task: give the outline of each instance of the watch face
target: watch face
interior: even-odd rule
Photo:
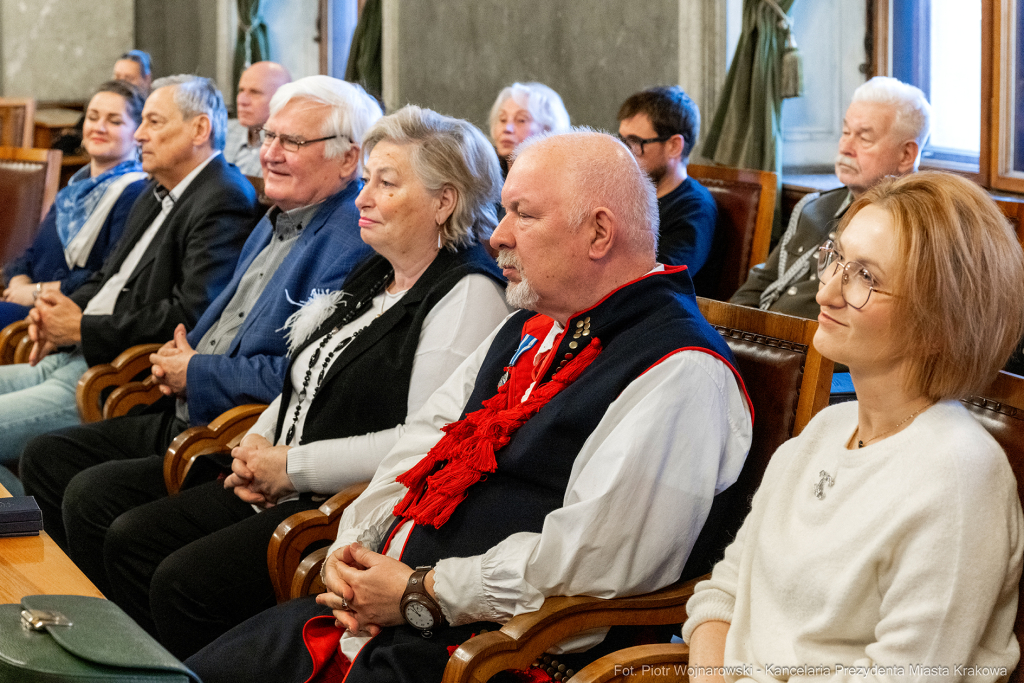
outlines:
[[[412,601],[405,606],[405,618],[408,623],[417,629],[424,630],[432,629],[435,625],[434,617],[425,605]]]

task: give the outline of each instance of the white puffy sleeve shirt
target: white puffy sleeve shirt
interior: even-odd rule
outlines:
[[[561,507],[548,514],[541,533],[515,533],[480,556],[442,559],[435,568],[435,591],[447,619],[455,625],[482,620],[505,622],[514,615],[537,610],[546,596],[583,594],[607,598],[656,590],[677,580],[710,508],[712,497],[736,481],[751,441],[751,421],[746,401],[729,366],[711,355],[700,351],[682,351],[669,357],[633,381],[610,406],[576,458]],[[440,427],[460,418],[495,332],[473,353],[408,423],[405,434],[382,462],[369,488],[344,512],[333,550],[356,540],[374,546],[394,521],[392,510],[407,490],[394,479],[422,458],[441,437]],[[345,634],[342,643],[343,653],[356,652],[359,638]],[[387,554],[397,557],[403,544],[395,537]]]

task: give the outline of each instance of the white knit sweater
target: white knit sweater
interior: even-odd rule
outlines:
[[[1013,474],[1001,448],[957,401],[933,405],[902,432],[860,449],[845,449],[858,421],[856,402],[828,408],[815,417],[802,434],[783,445],[772,458],[748,517],[709,580],[700,583],[690,601],[683,636],[687,641],[698,624],[711,619],[731,622],[725,649],[725,666],[734,668],[727,680],[856,680],[999,680],[1017,664],[1020,649],[1013,633],[1021,568],[1024,523]],[[835,478],[821,501],[812,492],[822,469]]]

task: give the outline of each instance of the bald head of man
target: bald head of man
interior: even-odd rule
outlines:
[[[239,80],[236,100],[237,118],[240,124],[252,130],[262,127],[269,118],[270,100],[281,85],[291,82],[291,76],[287,69],[281,65],[270,61],[261,61],[252,65],[243,72]]]
[[[576,130],[569,133],[537,136],[521,144],[502,191],[502,201],[507,213],[491,237],[491,246],[499,251],[499,263],[509,281],[507,296],[511,305],[536,311],[564,323],[572,314],[594,305],[611,291],[649,272],[655,265],[658,228],[657,203],[654,186],[627,147],[610,135],[587,130]]]

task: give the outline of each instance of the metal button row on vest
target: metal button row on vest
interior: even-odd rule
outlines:
[[[547,672],[556,681],[568,680],[574,676],[575,671],[567,668],[565,664],[560,663],[549,655],[544,655],[533,662],[533,666],[541,669]]]

